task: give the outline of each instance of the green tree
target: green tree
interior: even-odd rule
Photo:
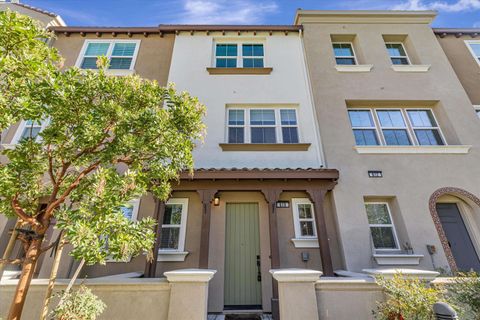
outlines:
[[[19,239],[23,244],[26,254],[22,262],[22,271],[10,310],[8,319],[20,319],[22,310],[37,260],[50,246],[43,246],[43,238],[53,219],[57,220],[56,227],[63,231],[67,241],[73,245],[72,255],[78,259],[85,259],[87,264],[104,263],[107,258],[125,260],[144,251],[151,251],[154,240],[153,227],[154,221],[149,218],[134,223],[122,216],[121,207],[130,200],[136,198],[149,191],[161,199],[167,199],[171,184],[182,170],[193,170],[192,151],[196,142],[202,139],[204,128],[202,121],[204,107],[187,93],[177,93],[173,87],[162,88],[154,81],[145,80],[137,76],[116,77],[106,74],[107,58],[100,58],[98,71],[85,71],[73,68],[64,71],[56,70],[39,84],[43,89],[37,92],[37,103],[32,103],[29,107],[32,113],[42,115],[41,120],[48,121],[47,127],[35,138],[22,139],[14,149],[2,151],[9,161],[0,165],[0,211],[8,216],[17,216],[22,222]]]

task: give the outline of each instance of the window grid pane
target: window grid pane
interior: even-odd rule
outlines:
[[[99,56],[106,55],[110,46],[110,43],[89,43],[86,50],[84,55],[87,56],[91,56],[95,57]]]
[[[314,237],[316,236],[314,223],[315,223],[313,214],[312,209],[312,205],[308,203],[297,204],[299,225],[300,231],[302,237]]]
[[[392,64],[397,65],[408,65],[410,64],[406,52],[402,43],[386,43],[386,47],[390,57],[391,57]]]
[[[135,43],[115,43],[113,49],[112,56],[129,57],[133,57],[135,51],[136,45]]]
[[[237,67],[237,45],[235,44],[217,44],[216,47],[216,67],[219,68],[233,68]]]
[[[372,239],[375,249],[398,249],[398,245],[396,239],[393,222],[392,222],[387,203],[365,203],[366,211],[371,233]]]
[[[351,125],[352,125],[356,145],[380,145],[377,137],[376,130],[372,115],[370,110],[349,110],[348,113]]]
[[[332,46],[333,46],[334,54],[337,66],[338,65],[356,65],[356,61],[352,45],[349,43],[333,43]]]
[[[442,139],[438,125],[435,120],[432,110],[408,110],[407,113],[419,145],[444,145],[443,139]]]
[[[162,227],[161,234],[160,245],[160,249],[169,250],[178,250],[179,246],[180,227]]]

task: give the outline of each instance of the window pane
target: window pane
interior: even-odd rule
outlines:
[[[257,57],[262,56],[264,55],[263,46],[263,44],[244,44],[242,48],[243,52],[242,54],[244,57],[248,57],[257,56]]]
[[[355,59],[353,58],[336,58],[336,64],[339,65],[356,65]]]
[[[127,206],[124,206],[120,207],[121,213],[122,211],[123,216],[130,220],[132,220],[133,216],[133,206],[131,205]]]
[[[386,44],[386,46],[390,56],[393,57],[406,56],[406,54],[402,45],[403,44]]]
[[[315,236],[313,225],[313,221],[300,221],[301,236]]]
[[[264,59],[258,58],[244,58],[243,61],[243,67],[246,68],[262,68],[264,67],[263,60]]]
[[[371,227],[371,233],[375,249],[397,249],[397,245],[396,244],[394,235],[393,230],[391,227]]]
[[[409,137],[408,136],[407,130],[403,129],[399,129],[391,130],[393,129],[389,129],[387,130],[383,130],[384,138],[385,136],[385,141],[387,145],[411,145],[411,142]]]
[[[472,49],[474,53],[477,57],[480,57],[480,45],[479,43],[473,44],[475,43],[471,43],[470,46]]]
[[[110,62],[109,69],[130,69],[132,58],[111,58]]]
[[[216,67],[219,68],[235,68],[236,66],[236,59],[218,58],[216,60]]]
[[[282,129],[283,143],[297,143],[299,142],[298,133],[297,127],[283,127]]]
[[[115,43],[114,48],[112,54],[112,56],[121,56],[132,57],[135,51],[136,45],[135,43]]]
[[[348,111],[349,116],[352,127],[374,127],[374,124],[371,113],[369,110],[352,110]]]
[[[264,49],[263,44],[256,44],[254,45],[253,46],[253,55],[256,56],[264,56]]]
[[[81,66],[82,69],[96,69],[98,68],[96,62],[97,62],[97,58],[95,57],[87,57],[85,58],[84,58],[82,63]]]
[[[227,45],[223,44],[217,44],[216,47],[216,56],[226,56],[227,49]]]
[[[298,204],[299,218],[302,219],[309,219],[313,218],[310,204]]]
[[[33,138],[33,139],[37,137],[40,132],[41,128],[42,127],[34,126],[26,126],[22,134],[20,139],[26,139]]]
[[[229,110],[229,120],[228,124],[231,125],[244,125],[244,110]]]
[[[253,59],[243,59],[243,67],[246,68],[252,68],[254,67],[254,63]]]
[[[242,127],[229,127],[228,130],[228,143],[244,143],[244,128]]]
[[[295,110],[287,109],[282,109],[281,111],[280,109],[281,120],[281,124],[284,125],[296,125],[297,123]]]
[[[261,110],[250,110],[250,124],[253,125],[275,125],[275,115],[274,110],[268,110],[265,109]]]
[[[251,128],[251,142],[254,143],[276,143],[276,139],[275,128],[273,127],[261,128],[263,127],[255,127]]]
[[[355,129],[353,130],[355,138],[356,144],[357,145],[379,145],[375,130],[373,129]]]
[[[166,204],[165,206],[165,210],[163,222],[164,225],[172,224],[175,225],[180,225],[181,223],[182,205],[180,204]]]
[[[160,249],[170,249],[177,250],[178,248],[179,240],[180,228],[178,227],[163,227],[161,231]]]
[[[408,59],[406,58],[391,58],[392,64],[397,65],[409,65]]]
[[[106,55],[109,47],[110,45],[110,43],[89,43],[85,53],[85,56],[99,56]]]
[[[476,110],[476,113],[479,118],[480,118],[480,109]]]
[[[432,112],[429,110],[409,110],[407,112],[411,121],[412,125],[415,127],[436,127],[437,125],[434,119]]]
[[[415,134],[420,145],[442,145],[444,144],[441,138],[439,131],[435,129],[415,129]]]
[[[378,110],[377,113],[380,123],[382,127],[405,127],[405,123],[402,114],[400,110]]]
[[[227,45],[227,56],[237,56],[237,45],[235,44],[231,44]]]
[[[335,57],[352,57],[354,56],[352,46],[349,44],[344,44],[334,43],[333,46]]]
[[[367,203],[365,205],[367,213],[369,224],[392,224],[392,223],[389,216],[388,211],[387,205],[383,203],[377,204]]]

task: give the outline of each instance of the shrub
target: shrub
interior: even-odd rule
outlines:
[[[462,316],[462,318],[480,320],[480,278],[478,274],[474,272],[470,272],[466,273],[460,273],[454,278],[453,283],[448,286],[448,295],[452,302],[457,305]]]
[[[392,279],[387,279],[380,277],[377,278],[377,283],[385,289],[386,301],[377,303],[377,308],[373,313],[378,320],[429,320],[434,319],[434,315],[432,309],[434,303],[442,300],[442,291],[438,288],[428,286],[426,282],[416,278],[406,278],[400,273],[394,275]]]
[[[97,296],[93,294],[91,290],[82,284],[78,290],[67,292],[64,297],[62,292],[63,299],[53,312],[54,319],[59,320],[95,320],[104,310],[106,306]]]

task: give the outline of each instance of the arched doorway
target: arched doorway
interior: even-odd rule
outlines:
[[[449,187],[437,189],[431,196],[429,202],[429,209],[439,236],[450,267],[452,271],[466,271],[473,269],[480,272],[480,261],[479,257],[480,249],[480,230],[479,226],[480,218],[478,211],[480,210],[480,199],[468,191],[459,188]]]

